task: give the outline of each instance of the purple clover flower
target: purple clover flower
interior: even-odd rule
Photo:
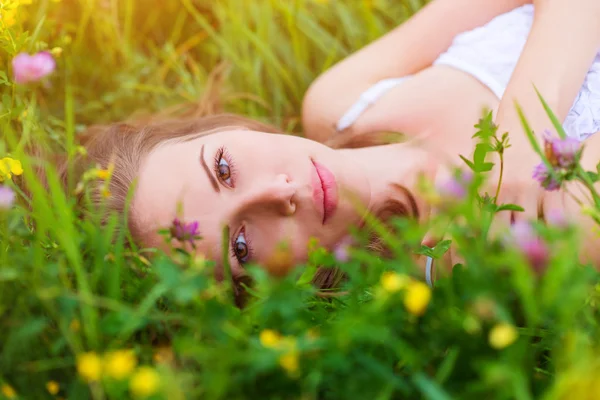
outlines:
[[[30,55],[26,53],[21,53],[14,57],[12,61],[14,79],[16,83],[21,84],[38,81],[52,73],[55,70],[56,66],[55,60],[49,52],[40,52],[33,55]]]
[[[13,204],[15,200],[15,194],[13,190],[9,187],[5,186],[0,186],[0,210],[6,210],[12,207]]]
[[[191,243],[200,236],[199,227],[198,221],[187,223],[181,221],[177,218],[175,218],[172,223],[170,230],[171,237],[181,242],[189,241]]]
[[[436,186],[439,193],[443,196],[453,198],[457,200],[463,199],[467,194],[467,187],[471,182],[473,178],[473,175],[471,171],[461,171],[458,176],[455,175],[444,181],[437,184]]]
[[[533,174],[533,178],[539,182],[548,191],[558,190],[561,186],[563,178],[557,178],[556,175],[560,176],[566,173],[572,172],[576,166],[582,150],[582,144],[580,140],[568,137],[564,139],[559,138],[551,134],[547,129],[544,133],[544,148],[546,156],[552,169],[551,171],[548,166],[543,163],[538,164],[534,169]]]
[[[574,167],[579,157],[581,150],[581,142],[577,139],[569,137],[563,139],[555,137],[548,131],[546,130],[544,134],[545,150],[546,156],[552,165],[555,167],[568,169]]]
[[[534,270],[538,273],[542,273],[547,264],[549,256],[549,250],[546,244],[537,234],[529,222],[523,221],[516,221],[511,227],[511,241],[521,252],[527,259]]]
[[[555,227],[564,229],[570,225],[570,222],[565,214],[564,210],[557,208],[551,208],[546,214],[545,218],[548,224]]]
[[[561,186],[561,182],[553,176],[550,169],[542,162],[535,167],[533,172],[532,177],[540,183],[542,187],[549,191],[553,191],[558,190]]]
[[[333,253],[337,261],[342,262],[347,262],[350,260],[350,256],[349,252],[350,248],[353,243],[352,237],[348,236],[341,240],[334,248]]]

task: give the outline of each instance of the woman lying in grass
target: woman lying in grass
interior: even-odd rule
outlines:
[[[251,262],[266,265],[278,262],[279,246],[285,242],[290,265],[305,261],[311,237],[331,251],[348,242],[350,228],[364,224],[365,211],[385,219],[392,215],[402,215],[426,223],[432,210],[416,189],[420,177],[442,184],[451,179],[449,166],[460,163],[459,154],[468,155],[473,147],[473,127],[485,106],[497,110],[499,129],[519,130],[513,109],[497,99],[522,98],[527,115],[537,132],[552,125],[536,99],[530,101],[529,84],[505,87],[526,39],[533,12],[531,5],[515,9],[515,1],[463,1],[437,0],[401,28],[328,71],[309,91],[305,104],[305,121],[308,134],[313,140],[275,133],[273,128],[238,117],[224,116],[158,122],[139,127],[121,124],[96,132],[86,144],[89,160],[104,167],[115,165],[110,183],[110,208],[123,212],[129,190],[136,183],[129,218],[132,235],[144,245],[162,247],[165,241],[158,231],[167,227],[183,246],[218,261],[217,275],[223,277],[222,248],[227,245],[233,278],[243,277],[245,265]],[[557,71],[551,71],[557,79],[536,78],[542,93],[559,94],[548,101],[557,109],[569,135],[582,139],[600,130],[600,120],[588,114],[600,108],[600,57],[587,75],[579,72],[588,70],[600,44],[598,32],[592,44],[583,45],[563,63],[574,63],[566,79]],[[506,212],[506,222],[541,217],[550,209],[560,209],[577,219],[584,230],[593,224],[590,218],[579,213],[579,206],[562,191],[545,192],[531,176],[532,166],[540,161],[524,138],[511,136],[512,148],[507,151],[505,178],[500,200],[525,206],[525,213]],[[462,19],[448,14],[447,38],[431,40],[428,46],[415,45],[411,38],[447,13],[452,13],[458,3],[471,6]],[[552,156],[565,165],[577,158],[579,142],[555,141]],[[582,161],[585,169],[593,169],[600,158],[600,136],[589,137]],[[404,143],[374,146],[373,132],[392,131],[405,133],[410,140]],[[594,237],[588,237],[582,252],[584,260],[600,261],[600,253]],[[483,23],[502,12],[507,12],[483,27],[458,36],[452,48],[438,58],[451,36]],[[535,39],[549,28],[540,19],[527,44],[535,50],[543,51]],[[350,104],[370,83],[392,75],[403,75],[407,77],[383,81],[367,92],[355,105]],[[579,96],[569,113],[566,98],[579,81]],[[528,81],[528,67],[524,61],[512,76]],[[374,60],[392,55],[411,54],[398,60]],[[548,3],[547,14],[558,12],[557,3]],[[487,49],[492,59],[482,59],[479,49]],[[319,284],[327,285],[327,276],[321,276]],[[587,32],[600,29],[594,22]],[[364,104],[378,101],[368,109]],[[436,58],[434,66],[425,66]],[[328,129],[335,124],[338,132]]]

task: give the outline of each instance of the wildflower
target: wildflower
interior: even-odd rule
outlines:
[[[381,278],[381,284],[384,290],[390,293],[395,293],[406,287],[410,280],[406,275],[402,275],[392,271],[388,271],[383,274]]]
[[[556,173],[553,175],[551,170],[547,166],[546,164],[542,162],[535,167],[532,175],[533,179],[537,180],[546,190],[551,191],[558,190],[561,186],[561,181],[555,177]]]
[[[24,84],[37,81],[47,76],[53,72],[56,66],[54,59],[50,53],[45,51],[32,55],[25,53],[21,53],[16,56],[15,57],[12,62],[14,78],[15,82],[19,84]]]
[[[196,221],[189,223],[182,222],[177,218],[175,218],[172,223],[170,230],[171,236],[175,239],[182,242],[188,241],[192,242],[199,237],[199,223]]]
[[[564,139],[553,137],[551,133],[546,130],[544,134],[544,147],[546,156],[552,166],[562,168],[569,169],[575,166],[578,160],[582,150],[581,143],[578,139],[568,137]]]
[[[352,241],[352,237],[346,237],[339,242],[334,248],[333,253],[337,261],[342,262],[348,262],[350,258],[349,252]]]
[[[64,50],[60,47],[53,47],[50,52],[53,56],[58,58],[59,57],[62,55],[63,51]]]
[[[4,158],[0,159],[0,182],[3,182],[4,180],[11,179],[13,175],[17,176],[22,175],[23,171],[22,165],[20,161],[13,159],[9,157]]]
[[[549,249],[543,240],[538,236],[536,234],[530,223],[525,221],[516,221],[511,227],[511,241],[517,246],[521,252],[527,259],[536,272],[541,272],[547,263],[549,255]]]
[[[406,293],[404,300],[404,304],[406,308],[411,314],[416,315],[422,315],[425,311],[430,301],[431,297],[431,290],[428,285],[422,282],[418,281],[414,281],[407,286]]]
[[[9,187],[0,185],[0,210],[5,210],[9,209],[13,205],[15,198],[15,194],[13,190]]]
[[[565,228],[569,226],[569,222],[563,210],[559,208],[554,208],[549,210],[546,214],[545,218],[548,224],[560,228]]]
[[[137,363],[137,360],[132,350],[119,350],[108,354],[105,358],[104,369],[107,375],[115,379],[120,380],[124,379],[132,373]]]
[[[296,373],[299,368],[299,363],[298,354],[295,350],[287,353],[280,356],[279,359],[279,365],[287,372],[292,375]]]
[[[1,391],[2,395],[8,399],[12,399],[16,398],[16,392],[13,387],[8,384],[3,384],[0,388],[0,393]]]
[[[269,329],[264,329],[260,334],[259,339],[261,344],[266,348],[277,348],[281,342],[281,337],[279,333],[273,330]]]
[[[77,369],[80,376],[86,381],[90,382],[99,380],[101,376],[102,370],[102,360],[96,353],[92,352],[88,352],[80,355],[77,358]]]
[[[138,397],[147,397],[152,395],[156,393],[160,385],[160,379],[159,375],[153,368],[149,367],[140,367],[135,373],[132,377],[129,384],[130,389],[133,394]]]
[[[473,179],[473,174],[469,171],[461,171],[456,174],[450,178],[436,183],[436,187],[439,194],[447,198],[458,200],[462,199],[466,196],[467,192],[467,188]]]
[[[56,395],[59,392],[60,388],[59,384],[55,381],[51,380],[46,383],[46,388],[48,392],[52,395]]]
[[[518,333],[513,325],[506,323],[499,323],[492,328],[489,333],[489,342],[492,347],[496,349],[501,349],[505,348],[509,346],[517,340]]]

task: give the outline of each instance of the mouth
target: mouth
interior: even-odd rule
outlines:
[[[313,198],[316,207],[322,216],[322,223],[325,224],[334,214],[338,204],[338,200],[337,185],[335,177],[331,171],[323,165],[311,159],[315,172],[312,176]]]

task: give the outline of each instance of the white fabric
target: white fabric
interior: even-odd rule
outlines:
[[[529,4],[498,16],[485,25],[457,35],[448,50],[439,56],[433,65],[446,65],[467,72],[488,87],[501,100],[525,44],[533,21],[534,6]],[[582,140],[594,133],[600,131],[600,52],[589,71],[578,95],[563,124],[564,129],[569,136]],[[385,93],[402,82],[403,78],[382,80],[366,91],[339,121],[337,126],[338,132],[348,127],[371,105]],[[548,60],[548,62],[561,62],[561,60]]]
[[[352,125],[358,118],[368,107],[376,102],[381,96],[400,83],[405,79],[405,77],[399,78],[391,78],[380,81],[362,93],[359,98],[338,121],[336,128],[338,131],[342,131]]]

